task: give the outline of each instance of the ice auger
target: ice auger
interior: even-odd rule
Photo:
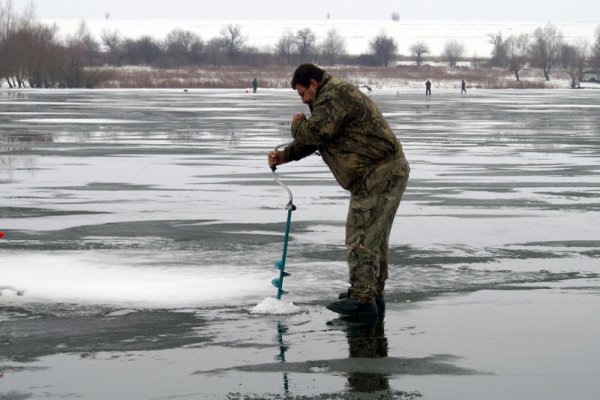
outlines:
[[[272,166],[271,169],[273,178],[277,184],[283,187],[288,192],[289,200],[285,208],[288,211],[286,224],[282,258],[279,260],[275,260],[274,265],[280,272],[278,277],[273,279],[271,282],[277,289],[277,299],[280,300],[282,295],[289,293],[283,290],[283,284],[284,278],[291,275],[285,271],[285,266],[291,221],[291,213],[296,210],[296,206],[293,203],[293,197],[290,189],[283,183],[279,179],[276,173],[276,166]],[[274,151],[277,151],[290,143],[285,144],[282,144],[275,147]]]

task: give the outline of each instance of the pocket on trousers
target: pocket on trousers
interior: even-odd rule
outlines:
[[[355,228],[363,228],[368,226],[372,224],[376,216],[377,208],[377,202],[370,198],[366,198],[362,199],[352,199],[350,206],[350,214],[348,220],[350,227]]]

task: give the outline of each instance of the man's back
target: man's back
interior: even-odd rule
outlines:
[[[373,101],[353,85],[326,75],[323,80],[312,109],[312,114],[307,124],[299,124],[293,128],[294,139],[301,143],[316,144],[321,155],[342,187],[352,192],[356,191],[370,171],[386,161],[404,157],[401,145],[385,119]],[[303,140],[310,137],[317,137],[318,143]]]

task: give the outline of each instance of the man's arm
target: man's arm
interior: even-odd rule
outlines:
[[[291,131],[295,142],[306,145],[318,146],[331,140],[340,132],[349,111],[338,101],[334,101],[331,97],[327,97],[320,100],[315,106],[311,115],[308,119],[301,113],[295,115],[292,121]]]
[[[275,166],[283,164],[292,161],[297,161],[313,153],[317,150],[317,146],[301,145],[295,141],[290,144],[282,151],[271,151],[268,156],[268,163],[271,168]]]

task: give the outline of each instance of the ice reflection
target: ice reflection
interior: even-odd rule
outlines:
[[[348,341],[349,353],[349,358],[384,358],[388,357],[388,342],[385,335],[384,318],[380,317],[378,320],[361,322],[355,321],[347,321],[346,337]],[[383,392],[389,393],[393,397],[390,388],[388,375],[383,373],[382,374],[366,372],[350,372],[348,375],[348,385],[350,392],[364,393]]]
[[[277,338],[279,346],[279,353],[275,358],[282,363],[286,362],[285,354],[289,349],[287,345],[284,340],[284,334],[288,332],[289,329],[285,323],[278,321],[277,324]],[[289,378],[287,372],[283,372],[283,378],[282,376],[283,384],[283,393],[288,396],[289,392]]]

